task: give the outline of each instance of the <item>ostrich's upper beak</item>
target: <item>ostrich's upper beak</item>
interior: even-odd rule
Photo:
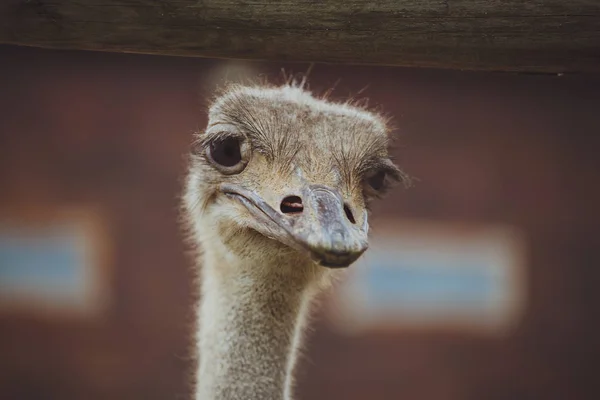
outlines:
[[[313,260],[326,267],[336,268],[349,266],[366,250],[368,245],[367,237],[368,225],[365,213],[362,223],[358,224],[354,219],[350,210],[346,208],[342,197],[337,190],[321,185],[310,185],[303,188],[301,196],[296,196],[291,211],[286,212],[286,202],[289,197],[281,200],[285,207],[278,203],[275,207],[269,204],[255,192],[232,184],[221,184],[221,192],[240,201],[258,221],[267,226],[261,233],[299,250],[309,252]]]

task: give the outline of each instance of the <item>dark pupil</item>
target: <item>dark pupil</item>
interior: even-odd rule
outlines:
[[[380,171],[368,179],[368,182],[371,187],[376,190],[380,190],[383,188],[385,176],[385,172],[381,171]]]
[[[230,167],[234,166],[240,162],[241,160],[240,144],[238,138],[224,138],[226,139],[219,140],[212,143],[210,147],[211,156],[214,161],[219,164],[226,167]]]

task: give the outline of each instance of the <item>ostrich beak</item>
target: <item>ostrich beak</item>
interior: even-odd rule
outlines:
[[[368,225],[365,213],[363,222],[359,225],[345,205],[342,197],[338,191],[329,187],[321,185],[308,185],[302,191],[302,195],[291,212],[285,212],[279,203],[276,208],[267,203],[264,199],[255,192],[235,185],[227,184],[221,184],[221,191],[228,196],[235,199],[245,206],[248,210],[261,224],[257,229],[266,236],[272,238],[301,251],[308,252],[313,260],[324,267],[335,268],[347,267],[359,258],[368,246],[367,235]],[[286,199],[281,200],[285,205]]]

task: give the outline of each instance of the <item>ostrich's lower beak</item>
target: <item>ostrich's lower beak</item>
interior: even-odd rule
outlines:
[[[256,192],[242,188],[236,185],[223,184],[220,191],[240,201],[261,224],[257,229],[266,236],[270,237],[299,250],[308,252],[313,260],[323,266],[333,268],[347,267],[359,258],[368,246],[367,236],[368,226],[365,214],[362,225],[357,224],[353,217],[345,207],[344,202],[338,191],[322,185],[313,185],[305,187],[300,198],[301,205],[290,212],[284,212],[281,207],[274,208],[259,196]]]

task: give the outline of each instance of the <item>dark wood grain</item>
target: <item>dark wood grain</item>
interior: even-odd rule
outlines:
[[[373,1],[339,0],[322,1],[300,0],[268,1],[240,0],[4,0],[0,6],[0,43],[67,49],[77,49],[223,58],[329,62],[469,69],[555,72],[586,71],[600,71],[600,2],[593,0],[541,0],[529,1],[513,0],[495,1],[473,0],[383,0]]]

